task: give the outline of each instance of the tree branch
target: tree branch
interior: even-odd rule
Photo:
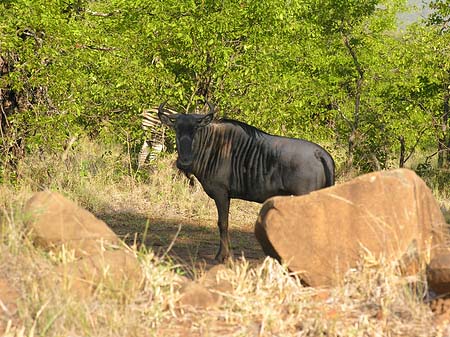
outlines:
[[[426,126],[419,132],[418,137],[416,140],[415,144],[412,147],[409,153],[406,157],[403,162],[403,164],[407,162],[415,151],[415,149],[419,143],[420,140],[423,135],[429,128],[430,127]]]
[[[93,16],[104,17],[110,17],[120,13],[119,9],[114,11],[109,13],[105,13],[93,11],[89,9],[86,9],[86,13]]]
[[[114,47],[112,47],[100,46],[88,45],[81,44],[77,43],[75,46],[76,48],[81,49],[88,49],[102,51],[113,51],[118,49]]]

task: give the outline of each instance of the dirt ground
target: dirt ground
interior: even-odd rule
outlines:
[[[122,213],[106,214],[95,214],[110,226],[113,231],[129,245],[139,248],[143,243],[146,248],[150,248],[159,256],[169,258],[183,266],[188,274],[195,269],[201,268],[207,270],[218,263],[213,259],[219,247],[219,234],[215,220],[193,220],[180,218],[168,219],[149,218],[143,214],[129,213]],[[244,257],[250,264],[262,262],[265,256],[254,234],[254,224],[251,220],[247,223],[236,226],[230,225],[230,233],[234,258]]]

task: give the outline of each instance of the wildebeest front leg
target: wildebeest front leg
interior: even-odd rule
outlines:
[[[229,197],[226,195],[221,195],[221,196],[214,198],[218,212],[218,223],[220,238],[220,243],[219,250],[215,258],[218,262],[223,262],[229,258],[231,249],[230,245],[230,241],[228,229],[228,221],[230,201]]]

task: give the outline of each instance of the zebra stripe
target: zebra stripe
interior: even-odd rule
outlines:
[[[142,128],[146,134],[147,137],[144,141],[141,147],[138,158],[138,169],[142,167],[148,159],[150,163],[156,159],[159,154],[165,150],[165,128],[161,123],[157,115],[159,109],[155,108],[151,108],[143,111],[142,116]]]

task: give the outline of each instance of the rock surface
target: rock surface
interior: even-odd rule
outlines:
[[[76,260],[68,263],[63,263],[56,267],[47,279],[51,283],[56,273],[64,288],[81,296],[88,296],[101,285],[107,290],[130,293],[130,291],[138,289],[142,282],[143,277],[141,268],[135,256],[127,250],[113,231],[102,221],[98,219],[90,212],[80,207],[70,200],[58,193],[47,191],[34,194],[24,206],[24,211],[28,218],[26,222],[30,229],[31,234],[35,244],[47,250],[60,249],[73,250]]]
[[[124,292],[129,295],[135,290],[139,289],[143,278],[140,266],[134,255],[124,250],[115,250],[113,251],[107,251],[94,255],[82,258],[73,262],[61,265],[55,268],[55,272],[68,290],[72,291],[81,296],[88,296],[101,285],[106,289],[113,291]],[[51,281],[53,276],[50,276]]]
[[[217,265],[212,268],[196,281],[188,281],[183,284],[180,289],[180,298],[177,304],[181,307],[189,306],[190,307],[204,309],[218,306],[222,302],[223,294],[232,293],[233,289],[232,284],[227,280],[224,277],[227,271],[226,267],[222,265]]]
[[[205,286],[213,291],[217,292],[226,293],[231,293],[233,289],[232,285],[230,281],[226,280],[225,276],[228,270],[222,263],[213,267],[206,272],[204,276],[200,278],[199,282]]]
[[[429,288],[437,295],[450,295],[450,249],[445,251],[439,251],[431,261],[427,267],[427,279]]]
[[[265,253],[288,265],[290,270],[299,274],[309,286],[326,286],[338,284],[346,271],[357,264],[363,254],[369,252],[376,257],[384,256],[395,259],[402,258],[411,246],[416,247],[418,257],[428,249],[440,246],[444,240],[443,231],[445,221],[437,203],[428,187],[414,172],[406,169],[377,172],[361,176],[348,182],[302,196],[290,197],[274,197],[264,203],[255,226],[255,234]]]
[[[189,281],[181,287],[180,292],[181,296],[178,302],[179,305],[184,306],[190,306],[196,308],[200,308],[204,309],[206,308],[215,306],[220,304],[221,300],[221,296],[219,294],[211,292],[208,288],[201,284],[193,281]]]
[[[100,253],[104,245],[118,244],[119,240],[113,231],[102,221],[98,219],[90,212],[80,207],[72,201],[55,192],[45,191],[35,193],[27,202],[24,207],[24,212],[27,217],[26,223],[29,227],[36,245],[40,246],[46,249],[51,249],[60,248],[64,243],[65,249],[74,250],[76,257],[87,256]]]
[[[450,298],[438,298],[433,300],[429,303],[430,307],[430,308],[434,315],[433,318],[434,323],[438,325],[444,324],[448,325],[450,321]]]

